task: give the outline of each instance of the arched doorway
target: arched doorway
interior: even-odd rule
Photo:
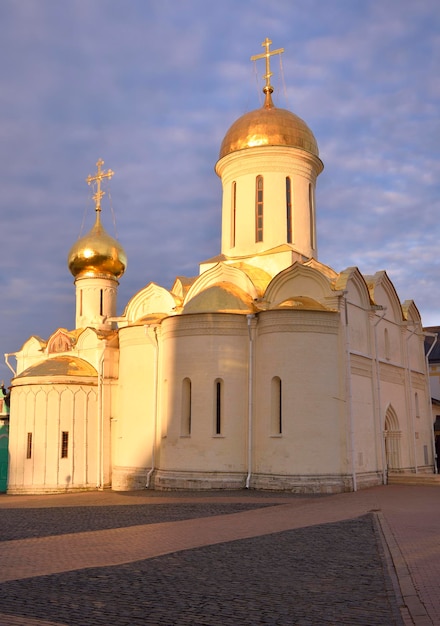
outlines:
[[[400,451],[400,445],[401,433],[397,416],[391,404],[386,411],[385,419],[384,434],[386,460],[387,470],[392,472],[400,470],[401,466]]]

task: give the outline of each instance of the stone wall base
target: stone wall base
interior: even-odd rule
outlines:
[[[126,467],[117,466],[112,469],[112,483],[111,488],[115,491],[129,491],[145,489],[147,485],[150,468]]]
[[[246,474],[242,473],[202,472],[182,472],[158,470],[154,479],[154,489],[159,490],[199,490],[222,489],[235,490],[245,488]]]
[[[67,493],[89,491],[99,491],[111,488],[110,484],[106,484],[102,487],[99,487],[95,484],[89,484],[68,486],[58,485],[8,485],[7,490],[7,495],[29,495]]]
[[[350,474],[344,475],[284,475],[252,474],[249,487],[256,490],[281,491],[303,494],[329,494],[353,491],[353,478]],[[246,473],[221,473],[175,472],[158,470],[154,479],[154,490],[199,490],[222,489],[244,489],[246,482]],[[379,485],[384,481],[381,472],[356,474],[356,488],[361,489]]]
[[[353,487],[351,475],[283,475],[261,474],[253,474],[251,477],[250,488],[260,490],[283,491],[300,494],[330,494],[353,491]]]

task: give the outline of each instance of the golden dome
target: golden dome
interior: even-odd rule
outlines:
[[[78,376],[82,377],[87,376],[96,376],[98,371],[89,363],[81,358],[70,356],[58,356],[41,361],[29,367],[18,375],[16,378],[47,376]]]
[[[224,282],[224,283],[212,285],[196,295],[184,305],[183,314],[204,313],[232,313],[245,314],[254,313],[255,309],[252,297],[238,286],[231,283]]]
[[[89,233],[77,241],[72,247],[68,256],[68,266],[70,271],[74,277],[97,277],[112,278],[116,279],[122,277],[127,265],[127,261],[125,252],[121,244],[107,233],[101,223],[99,210],[97,211],[95,224]]]
[[[303,120],[293,113],[285,109],[278,108],[273,105],[271,94],[272,88],[265,88],[266,98],[263,107],[245,114],[241,117],[230,127],[225,136],[220,149],[219,160],[231,153],[245,148],[267,146],[288,146],[303,149],[318,157],[319,153],[317,142],[311,130]]]

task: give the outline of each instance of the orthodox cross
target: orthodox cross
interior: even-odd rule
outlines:
[[[96,193],[92,196],[95,201],[95,210],[100,213],[101,210],[101,206],[100,202],[105,192],[101,190],[101,181],[105,178],[111,179],[114,173],[110,168],[107,172],[102,172],[101,168],[104,162],[100,157],[96,164],[97,168],[97,172],[95,176],[89,175],[86,180],[89,186],[94,182],[98,183]]]
[[[266,37],[265,41],[261,45],[266,48],[266,52],[261,54],[252,56],[250,61],[254,61],[265,58],[266,60],[266,73],[263,78],[266,80],[266,84],[263,90],[265,93],[274,91],[270,83],[270,78],[273,74],[270,71],[270,57],[276,54],[281,54],[284,52],[284,48],[279,49],[270,51],[270,46],[272,43],[272,41]]]

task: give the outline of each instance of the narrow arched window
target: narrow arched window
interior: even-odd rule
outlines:
[[[384,344],[385,356],[386,360],[390,360],[390,345],[389,332],[387,328],[385,328],[384,331]]]
[[[310,243],[312,248],[315,249],[315,222],[314,199],[314,191],[313,187],[311,183],[309,183],[309,210],[310,232]]]
[[[163,439],[167,437],[168,424],[169,414],[168,416],[169,404],[169,397],[168,380],[164,379],[163,383],[162,404],[162,411],[161,416],[162,414],[161,427],[161,435]]]
[[[291,181],[291,177],[286,177],[286,210],[287,232],[287,243],[292,243],[292,198]]]
[[[282,433],[282,382],[280,378],[276,376],[277,377],[272,378],[271,385],[271,435],[281,435]]]
[[[256,242],[263,242],[263,208],[264,210],[263,201],[263,178],[260,174],[256,179],[256,236],[255,238]]]
[[[104,290],[100,289],[100,316],[104,315],[103,314],[103,310],[104,296],[103,291]]]
[[[214,386],[214,400],[215,398],[214,407],[214,433],[221,436],[222,432],[223,423],[222,425],[223,417],[223,381],[220,379],[216,379]]]
[[[231,209],[231,247],[235,247],[236,233],[236,181],[233,181],[232,186]]]
[[[416,418],[420,418],[420,411],[419,400],[419,396],[417,392],[415,394],[415,410]]]
[[[68,456],[68,451],[69,435],[68,431],[62,431],[61,436],[62,434],[61,441],[61,458],[67,458]]]
[[[28,431],[27,436],[26,455],[27,460],[32,458],[32,433]]]
[[[192,387],[190,378],[185,378],[182,382],[182,400],[181,423],[181,436],[191,436],[191,427],[192,397],[191,398],[192,391]]]

